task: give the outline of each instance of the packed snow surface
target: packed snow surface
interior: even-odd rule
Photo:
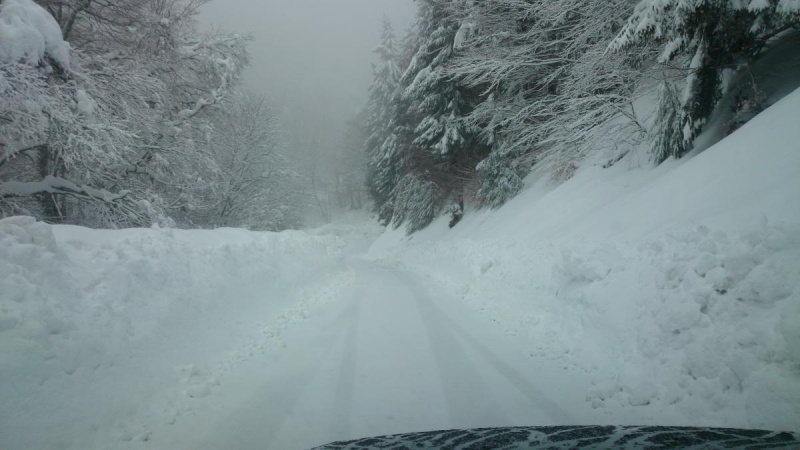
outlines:
[[[595,424],[727,426],[800,431],[800,127],[800,92],[795,92],[718,144],[695,157],[653,169],[635,168],[633,158],[608,170],[586,165],[570,180],[557,186],[542,178],[499,211],[472,212],[451,231],[445,218],[410,238],[401,230],[382,230],[366,224],[332,225],[307,232],[259,233],[242,230],[188,231],[157,229],[106,231],[43,224],[22,216],[0,220],[0,449],[305,449],[333,441],[404,432],[498,426]]]

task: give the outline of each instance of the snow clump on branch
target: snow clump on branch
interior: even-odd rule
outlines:
[[[53,17],[44,9],[32,0],[3,0],[0,4],[0,63],[9,63],[22,62],[32,65],[39,65],[47,55],[63,68],[68,70],[70,66],[70,45],[64,41],[60,27]]]

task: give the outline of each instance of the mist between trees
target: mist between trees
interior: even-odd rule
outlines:
[[[800,0],[417,0],[418,18],[412,30],[398,39],[388,20],[384,24],[367,105],[349,123],[334,146],[286,119],[289,115],[241,88],[240,77],[248,62],[248,37],[219,31],[202,32],[196,21],[204,0],[122,0],[118,1],[0,0],[0,216],[24,214],[52,222],[102,227],[163,226],[200,227],[234,226],[271,230],[300,227],[310,213],[330,222],[333,210],[373,207],[383,224],[407,225],[410,233],[425,227],[440,214],[451,213],[453,226],[468,206],[499,207],[523,189],[525,176],[536,170],[558,181],[567,179],[588,156],[609,167],[644,147],[652,165],[701,149],[697,137],[715,126],[720,136],[731,132],[774,100],[764,62],[777,54],[793,55],[784,66],[767,65],[772,72],[797,70]],[[312,153],[323,146],[335,150],[334,163],[320,169]]]
[[[588,156],[605,166],[614,165],[644,147],[651,165],[701,149],[697,137],[714,127],[720,139],[763,109],[779,93],[770,91],[768,72],[798,73],[800,0],[418,0],[418,18],[413,31],[398,40],[390,23],[384,23],[369,101],[366,149],[369,159],[368,184],[382,223],[405,224],[410,233],[425,227],[439,214],[450,212],[452,227],[463,215],[465,202],[481,207],[498,207],[520,192],[530,171],[538,171],[558,182],[568,178]],[[775,53],[791,56],[781,65],[761,63]]]

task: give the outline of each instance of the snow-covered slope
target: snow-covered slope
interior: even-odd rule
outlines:
[[[424,274],[478,309],[509,334],[527,340],[532,356],[554,359],[567,368],[591,373],[594,384],[586,387],[586,398],[595,408],[607,408],[612,423],[615,408],[640,408],[643,422],[676,421],[669,417],[682,417],[679,423],[800,430],[800,207],[800,91],[795,91],[727,138],[694,158],[669,162],[655,169],[631,169],[631,161],[610,169],[586,166],[567,182],[555,187],[546,179],[534,180],[531,187],[498,211],[474,211],[451,231],[444,217],[426,230],[406,238],[403,230],[388,231],[370,248],[370,258]]]

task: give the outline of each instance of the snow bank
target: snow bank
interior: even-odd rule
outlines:
[[[70,46],[63,39],[61,30],[57,22],[47,11],[32,0],[3,0],[0,4],[0,62],[7,63],[21,62],[32,65],[38,65],[47,55],[64,68],[70,68]]]
[[[149,415],[169,422],[190,410],[182,403],[210,395],[219,374],[256,349],[235,340],[252,333],[275,340],[286,327],[310,314],[311,291],[326,275],[340,271],[342,240],[329,236],[310,236],[302,232],[258,233],[241,230],[185,231],[162,229],[103,231],[67,226],[49,226],[24,216],[0,220],[0,380],[0,448],[107,448],[107,436],[97,436],[98,430],[119,430],[112,442],[147,438],[146,418],[136,421],[138,430],[116,423],[142,409]],[[166,389],[177,392],[171,403],[152,405],[151,399]],[[240,347],[226,362],[208,359]]]
[[[345,213],[346,222],[335,222],[318,227],[307,231],[310,235],[336,237],[346,243],[346,248],[345,253],[351,255],[360,255],[367,251],[370,244],[376,240],[383,232],[383,228],[378,223],[377,218],[364,213],[356,212]]]
[[[800,113],[800,91],[795,92],[704,153],[684,161],[672,161],[653,170],[584,167],[573,179],[557,187],[542,179],[498,211],[471,213],[451,232],[444,217],[422,232],[407,238],[401,230],[389,230],[371,247],[369,257],[422,273],[463,298],[511,335],[527,341],[532,357],[552,360],[567,368],[589,372],[595,384],[586,387],[586,400],[594,407],[608,410],[610,424],[619,409],[640,408],[644,423],[746,427],[800,430],[800,220],[800,129],[795,125]]]

